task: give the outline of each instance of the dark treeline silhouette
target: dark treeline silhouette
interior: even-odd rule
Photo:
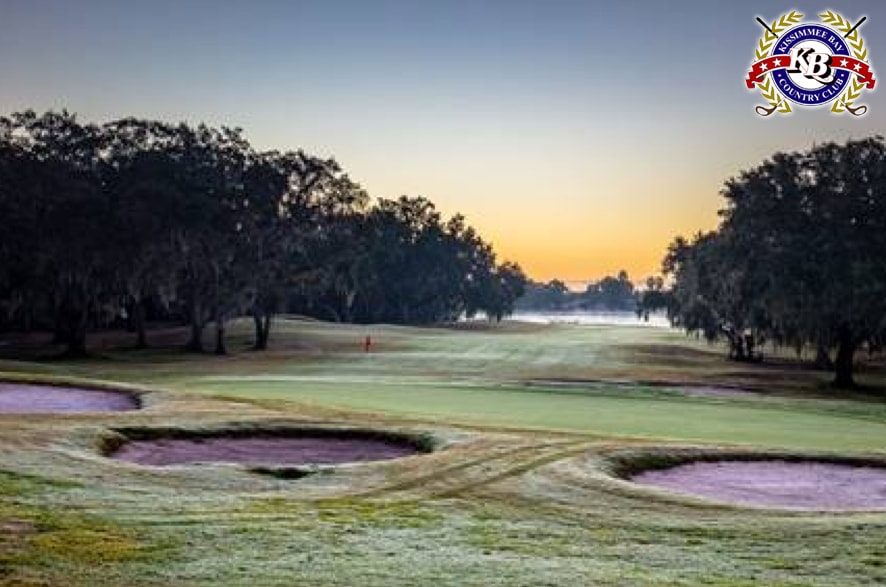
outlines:
[[[527,285],[525,293],[516,303],[516,309],[526,311],[635,311],[638,303],[638,294],[626,271],[620,271],[617,276],[607,276],[598,281],[589,283],[584,292],[571,292],[563,281],[556,279],[546,283],[533,282]]]
[[[669,291],[657,290],[644,297],[643,306],[648,309],[666,307],[673,324],[712,340],[723,337],[729,342],[731,357],[738,360],[759,360],[758,347],[765,341],[816,351],[816,364],[835,369],[835,387],[854,387],[853,368],[855,352],[863,347],[872,352],[881,349],[886,335],[886,143],[879,137],[843,144],[824,144],[805,152],[781,153],[726,183],[722,193],[727,200],[718,229],[687,240],[680,236],[671,244],[663,263],[663,271],[674,283]]]
[[[86,331],[126,324],[134,330],[138,347],[147,345],[146,321],[175,319],[190,326],[189,350],[203,350],[203,333],[208,324],[215,324],[215,351],[225,353],[225,324],[231,317],[250,314],[255,324],[255,349],[267,348],[273,314],[283,311],[342,321],[421,324],[438,323],[481,312],[498,319],[511,312],[526,280],[518,265],[497,262],[494,250],[458,215],[446,220],[427,199],[403,197],[371,203],[368,194],[333,161],[301,152],[258,152],[237,129],[125,119],[101,125],[83,124],[68,112],[39,114],[29,111],[0,118],[0,331],[51,329],[72,355],[86,353]]]

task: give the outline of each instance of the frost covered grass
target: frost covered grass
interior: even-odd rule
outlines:
[[[722,361],[722,352],[666,330],[620,326],[577,327],[512,324],[497,328],[429,329],[342,326],[281,319],[270,353],[239,352],[228,358],[186,356],[172,350],[182,333],[168,332],[154,339],[165,347],[141,351],[124,350],[114,337],[99,342],[98,358],[77,362],[3,360],[3,379],[124,385],[142,392],[143,411],[121,413],[61,415],[0,415],[0,585],[566,585],[873,585],[886,583],[886,513],[825,514],[754,510],[665,495],[615,478],[612,454],[654,460],[715,450],[884,458],[886,454],[886,404],[873,393],[851,397],[833,394],[820,386],[828,377],[791,364],[739,366]],[[270,474],[231,464],[144,467],[103,457],[115,429],[147,435],[170,430],[205,433],[236,428],[253,431],[326,427],[396,431],[438,441],[436,452],[392,461],[326,468],[307,475]],[[706,397],[679,392],[684,385],[723,385],[754,389],[754,395]],[[235,324],[232,348],[246,348],[249,324]],[[882,381],[882,372],[872,364],[863,376],[872,386]],[[376,341],[375,353],[363,354],[359,343],[367,333]]]

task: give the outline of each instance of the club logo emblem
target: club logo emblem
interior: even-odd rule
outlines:
[[[757,17],[765,31],[755,52],[755,59],[746,79],[747,89],[758,88],[768,105],[755,107],[758,115],[769,116],[775,112],[790,113],[794,106],[813,107],[829,105],[832,113],[838,114],[847,112],[855,116],[863,116],[869,107],[857,103],[865,89],[874,89],[876,82],[859,28],[868,18],[864,17],[854,25],[839,14],[829,10],[819,15],[821,22],[802,22],[803,15],[795,11],[783,15],[770,24]]]

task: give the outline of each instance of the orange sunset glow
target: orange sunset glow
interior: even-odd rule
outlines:
[[[301,6],[297,19],[286,3],[269,3],[260,15],[239,4],[191,3],[173,17],[159,17],[146,6],[127,10],[125,21],[145,24],[137,35],[112,25],[123,7],[77,8],[63,4],[39,19],[23,3],[4,11],[1,59],[16,55],[33,62],[31,67],[5,67],[0,110],[67,108],[87,120],[103,121],[129,115],[242,127],[257,148],[304,150],[334,158],[375,197],[427,196],[446,214],[461,213],[496,247],[499,257],[518,262],[534,280],[585,281],[625,268],[636,282],[657,271],[666,246],[675,236],[715,228],[723,182],[781,149],[802,149],[823,141],[865,136],[886,128],[886,108],[875,108],[863,118],[830,117],[807,111],[768,120],[753,113],[760,96],[743,83],[761,28],[752,16],[777,12],[768,1],[718,5],[717,22],[735,23],[728,28],[691,24],[705,15],[709,2],[684,2],[678,11],[657,3],[644,4],[640,20],[634,3],[593,4],[584,2],[483,4],[352,3],[346,12],[318,5]],[[869,37],[886,21],[886,11],[878,4],[846,2],[847,14],[859,9],[870,15]],[[660,31],[685,29],[688,21],[693,34],[672,34],[667,41],[667,54],[692,56],[685,64],[669,63],[660,51]],[[95,40],[83,46],[75,30]]]

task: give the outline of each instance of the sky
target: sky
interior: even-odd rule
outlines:
[[[806,149],[818,142],[886,133],[886,91],[865,92],[868,114],[857,118],[816,108],[764,119],[753,112],[763,99],[743,84],[762,30],[755,17],[770,21],[795,8],[811,20],[830,7],[854,22],[868,15],[861,29],[874,71],[886,73],[886,2],[879,0],[804,1],[618,0],[498,0],[242,0],[0,0],[0,115],[23,109],[69,109],[85,121],[100,122],[127,116],[241,126],[257,149],[296,149],[336,158],[356,181],[376,197],[426,196],[446,214],[462,212],[503,257],[520,263],[533,279],[581,282],[626,269],[635,280],[657,272],[666,246],[675,236],[715,228],[723,181],[780,150]]]

